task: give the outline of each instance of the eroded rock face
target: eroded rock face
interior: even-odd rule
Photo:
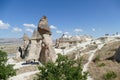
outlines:
[[[120,45],[119,47],[116,51],[115,55],[114,56],[114,60],[118,61],[119,63],[120,61]]]
[[[48,21],[46,16],[43,16],[40,20],[38,26],[38,30],[40,34],[51,34],[51,33],[50,29],[48,25]]]
[[[40,54],[39,61],[43,63],[43,64],[47,63],[50,59],[49,55],[50,57],[49,53],[50,55],[50,53],[48,45],[44,43],[42,43],[42,48]]]
[[[22,54],[21,56],[22,58],[28,60],[26,61],[31,60],[38,60],[42,63],[44,64],[48,62],[49,61],[55,62],[56,58],[56,55],[54,49],[52,48],[53,44],[52,41],[50,27],[49,29],[47,18],[46,16],[43,16],[42,19],[40,19],[37,30],[34,30],[32,37],[30,38],[25,34],[23,38],[24,43],[22,49],[21,47],[19,48],[23,50],[19,50],[20,54]]]

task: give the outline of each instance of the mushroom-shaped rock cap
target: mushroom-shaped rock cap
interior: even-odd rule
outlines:
[[[24,41],[29,40],[29,39],[28,35],[24,33],[23,38]]]
[[[32,39],[41,39],[42,38],[38,31],[36,30],[35,29],[31,38]]]
[[[51,34],[51,33],[50,29],[48,25],[48,21],[46,16],[43,16],[40,20],[38,26],[38,32],[41,34]]]

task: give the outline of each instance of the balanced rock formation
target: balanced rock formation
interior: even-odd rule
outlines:
[[[42,16],[44,17],[39,21],[38,30],[38,31],[42,37],[42,44],[41,48],[42,48],[40,53],[40,57],[39,58],[40,62],[45,63],[49,61],[55,61],[55,52],[53,48],[52,47],[53,43],[52,42],[51,33],[50,29],[48,25],[47,17],[46,16]]]
[[[46,16],[43,16],[42,19],[40,19],[38,26],[38,30],[41,35],[44,34],[51,34],[51,33],[50,29],[48,25],[48,21]]]
[[[24,43],[22,47],[20,47],[19,51],[20,49],[20,53],[23,55],[21,57],[24,59],[26,59],[26,61],[30,61],[32,60],[36,61],[34,60],[39,60],[40,62],[44,64],[48,62],[48,61],[52,61],[55,62],[56,55],[54,49],[53,50],[53,45],[52,41],[50,27],[49,29],[47,18],[48,17],[44,16],[40,19],[37,30],[34,30],[32,37],[30,39],[25,33],[23,37]]]
[[[29,43],[30,43],[29,38],[27,34],[24,34],[23,37],[23,42],[24,40],[23,45],[23,49],[21,55],[22,58],[26,58],[24,57],[28,55],[28,51]],[[21,48],[20,46],[19,48]]]

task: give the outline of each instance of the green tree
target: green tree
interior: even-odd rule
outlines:
[[[0,50],[0,80],[7,80],[7,78],[9,78],[11,76],[16,75],[16,70],[13,69],[13,65],[7,64],[7,53]]]
[[[82,73],[82,69],[83,71],[82,66],[81,60],[78,62],[73,60],[69,60],[67,56],[65,56],[58,54],[58,58],[55,63],[51,62],[46,63],[44,66],[40,66],[38,67],[40,71],[39,75],[38,73],[38,79],[36,80],[87,80],[87,77],[88,73],[86,72]]]

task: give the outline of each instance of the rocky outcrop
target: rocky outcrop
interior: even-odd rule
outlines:
[[[60,38],[56,39],[55,46],[57,48],[61,48],[65,47],[66,49],[70,48],[74,46],[77,46],[77,44],[88,41],[88,40],[92,40],[92,37],[90,36],[85,35],[81,36],[80,35],[72,36],[67,35],[63,34]]]
[[[48,21],[46,16],[43,16],[42,19],[40,19],[38,26],[38,30],[40,34],[51,34],[51,33],[50,29],[48,25]]]
[[[30,42],[29,38],[27,34],[24,34],[23,37],[23,46],[18,48],[20,49],[19,50],[21,49],[19,48],[22,48],[22,50],[20,54],[20,56],[23,60],[27,55],[28,57],[28,49]]]
[[[38,40],[42,39],[42,37],[39,32],[35,29],[31,38],[31,40]]]
[[[97,50],[96,52],[93,60],[97,57],[95,56],[100,56],[99,59],[102,60],[113,60],[113,57],[116,53],[116,49],[117,51],[120,45],[120,41],[114,41],[116,42],[111,42],[104,44],[102,48]],[[98,48],[99,48],[99,47],[98,46]]]
[[[55,62],[56,58],[55,60],[56,56],[55,51],[54,52],[53,45],[51,36],[51,32],[50,29],[48,25],[48,21],[46,16],[44,16],[40,19],[37,30],[34,30],[32,37],[30,39],[25,33],[23,37],[24,44],[23,42],[23,47],[21,47],[20,46],[19,51],[22,55],[21,56],[22,58],[27,60],[28,61],[35,60],[33,61],[38,60],[40,61],[40,62],[44,64],[48,62],[48,61],[52,61]]]
[[[42,37],[42,44],[41,48],[42,48],[40,53],[40,57],[39,58],[40,62],[45,63],[49,61],[53,61],[54,63],[55,59],[55,52],[53,48],[52,47],[53,44],[52,41],[50,28],[48,26],[48,22],[46,17],[44,15],[43,17],[40,21],[38,27],[38,31]]]
[[[120,45],[119,47],[116,51],[115,55],[114,56],[114,60],[118,61],[119,63],[120,61]]]

